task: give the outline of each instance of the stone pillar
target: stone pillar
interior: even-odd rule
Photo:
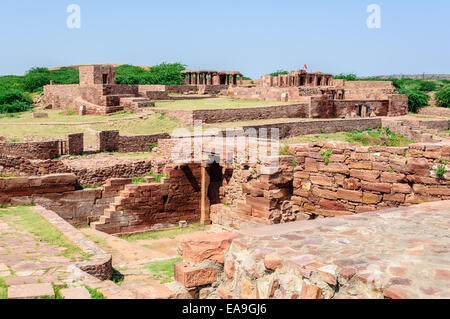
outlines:
[[[240,85],[243,85],[243,75],[240,75],[240,82],[239,80]]]
[[[210,176],[208,170],[208,164],[206,163],[202,163],[201,172],[201,217],[200,221],[202,225],[207,225],[211,224],[210,215],[210,203],[208,195],[208,192],[210,184]]]

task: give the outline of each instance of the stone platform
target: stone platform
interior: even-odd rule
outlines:
[[[312,221],[304,221],[243,230],[241,237],[234,240],[225,257],[224,272],[219,277],[219,286],[208,297],[235,298],[278,298],[282,299],[315,298],[450,298],[450,201],[441,201],[413,206]]]

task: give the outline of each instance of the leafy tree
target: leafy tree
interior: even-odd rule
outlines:
[[[274,72],[269,75],[276,77],[275,76],[281,75],[285,75],[289,74],[289,72],[284,70],[278,70]]]
[[[146,70],[138,66],[126,65],[119,66],[117,69],[117,84],[132,84],[175,85],[182,84],[181,71],[185,70],[185,65],[178,63],[163,63],[161,64],[150,68],[150,70]]]
[[[420,108],[427,106],[430,99],[429,95],[417,90],[407,89],[402,89],[399,91],[401,94],[405,94],[408,95],[409,101],[409,111],[413,113],[417,113]]]
[[[450,86],[446,86],[438,91],[435,96],[437,106],[443,107],[450,108]]]
[[[334,79],[343,79],[349,81],[354,81],[358,80],[358,79],[356,74],[346,74],[340,73],[342,74],[337,74],[339,75],[334,76]]]
[[[25,111],[30,109],[32,104],[32,100],[29,95],[19,90],[8,90],[0,92],[0,113],[12,113]]]
[[[429,92],[436,91],[437,87],[437,86],[436,82],[430,81],[421,81],[419,85],[419,90],[425,92]]]

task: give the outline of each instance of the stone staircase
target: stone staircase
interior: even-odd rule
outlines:
[[[131,112],[139,112],[141,108],[146,107],[154,107],[155,103],[144,97],[121,97],[120,100],[120,106],[123,107],[123,110]]]

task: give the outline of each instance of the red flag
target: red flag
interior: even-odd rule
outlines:
[[[305,63],[304,67],[307,71],[308,69],[308,68],[306,64]]]

